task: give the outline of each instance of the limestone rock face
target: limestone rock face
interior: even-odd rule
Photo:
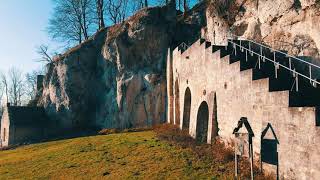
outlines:
[[[287,51],[292,55],[319,57],[320,39],[320,6],[318,0],[265,0],[253,1],[233,0],[229,1],[221,0],[203,1],[186,14],[177,16],[175,10],[168,7],[159,7],[143,9],[124,22],[99,32],[89,40],[63,54],[48,66],[42,89],[42,94],[39,98],[38,105],[44,106],[51,119],[59,126],[67,128],[78,126],[96,126],[100,128],[124,128],[151,125],[165,122],[166,100],[166,91],[165,66],[168,46],[175,47],[184,42],[189,45],[200,37],[200,31],[202,27],[201,35],[215,44],[225,44],[228,37],[232,34],[265,43],[277,49]]]
[[[52,121],[55,121],[59,127],[67,128],[71,128],[79,126],[93,126],[101,128],[124,128],[144,126],[158,124],[165,121],[166,95],[165,65],[167,54],[167,48],[169,47],[172,35],[172,28],[175,24],[175,12],[165,7],[156,7],[142,10],[123,23],[98,32],[93,38],[72,49],[59,57],[52,63],[48,65],[48,71],[44,79],[42,95],[37,104],[44,106]]]
[[[226,31],[230,31],[229,34],[240,36],[270,45],[276,49],[283,50],[293,55],[304,56],[311,56],[316,59],[319,58],[320,38],[320,23],[320,4],[315,0],[268,0],[250,1],[234,0],[234,2],[224,7],[220,4],[211,4],[208,9],[212,6],[214,10],[221,8],[225,8],[225,13],[220,14],[215,11],[207,11],[208,33],[205,33],[205,37],[211,41],[216,40],[217,44],[222,44],[226,42],[221,42],[227,34]],[[223,32],[213,34],[214,31]]]

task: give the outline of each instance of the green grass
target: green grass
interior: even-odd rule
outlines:
[[[182,147],[169,142],[158,139],[155,132],[151,131],[124,133],[96,136],[78,138],[24,146],[13,150],[0,151],[0,179],[100,179],[216,179],[219,175],[220,179],[232,179],[232,176],[222,176],[218,174],[208,160],[201,158],[197,158],[194,151],[188,147]]]

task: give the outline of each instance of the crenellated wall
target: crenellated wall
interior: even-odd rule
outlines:
[[[169,121],[180,125],[181,128],[189,127],[183,124],[186,119],[185,96],[186,89],[189,88],[191,92],[191,102],[189,132],[192,137],[197,138],[201,136],[200,131],[207,133],[207,143],[211,143],[216,135],[228,144],[231,145],[234,139],[233,131],[241,117],[247,117],[250,125],[254,133],[253,144],[254,157],[256,161],[260,161],[260,155],[262,151],[270,153],[270,159],[262,161],[262,169],[275,174],[278,172],[280,178],[291,179],[314,179],[320,176],[320,163],[319,159],[320,145],[320,127],[316,127],[316,123],[315,107],[289,107],[289,91],[269,91],[269,78],[253,80],[253,70],[251,69],[240,71],[240,61],[229,64],[229,56],[220,58],[220,50],[213,53],[211,46],[206,49],[206,43],[201,43],[199,40],[182,53],[176,48],[173,52],[173,57],[168,56],[167,73],[168,84],[172,84],[173,95],[168,94],[168,100],[174,115],[168,115]],[[203,127],[203,119],[207,120],[208,127]],[[208,117],[202,113],[207,113],[206,108],[208,108]]]

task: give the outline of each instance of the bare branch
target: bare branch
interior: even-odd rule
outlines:
[[[49,63],[53,61],[52,57],[50,56],[48,51],[49,49],[48,45],[45,45],[44,44],[40,45],[39,47],[37,47],[36,51],[40,57],[38,61],[42,62],[46,62]]]

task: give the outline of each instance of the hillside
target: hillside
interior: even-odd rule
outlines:
[[[234,166],[233,155],[215,145],[215,152],[210,145],[195,145],[193,140],[176,129],[169,130],[160,128],[153,131],[132,132],[95,136],[56,141],[25,146],[12,150],[0,151],[0,179],[19,179],[23,178],[32,179],[118,179],[205,179],[210,178],[214,179],[233,179]],[[248,178],[248,168],[245,174],[242,175]],[[177,138],[169,142],[168,138]]]
[[[87,137],[33,145],[23,147],[13,150],[0,152],[0,179],[18,179],[23,177],[27,177],[31,179],[37,178],[70,179],[96,179],[105,178],[109,179],[134,178],[153,178],[188,177],[199,178],[210,177],[214,175],[205,162],[197,160],[194,158],[190,149],[183,149],[155,139],[155,133],[150,131],[145,132],[129,133]],[[188,166],[187,158],[194,162],[192,166]]]

